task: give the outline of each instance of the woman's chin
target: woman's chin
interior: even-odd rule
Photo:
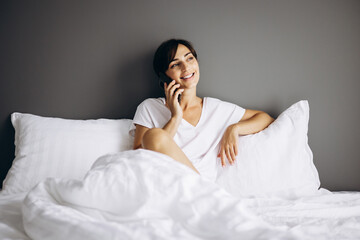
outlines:
[[[199,79],[197,78],[192,77],[194,78],[192,79],[186,80],[184,81],[183,79],[182,84],[183,88],[191,88],[196,87],[197,83],[198,85]]]

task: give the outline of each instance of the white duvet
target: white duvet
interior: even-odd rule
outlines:
[[[146,150],[132,150],[111,155],[106,155],[97,160],[83,180],[48,179],[31,190],[24,200],[22,207],[23,226],[28,236],[32,239],[154,239],[360,239],[360,194],[346,194],[334,195],[326,191],[319,191],[319,196],[289,201],[282,199],[254,198],[242,199],[234,197],[214,183],[204,179],[187,167],[162,154]]]

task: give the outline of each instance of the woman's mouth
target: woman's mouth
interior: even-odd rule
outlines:
[[[187,75],[181,78],[182,79],[186,81],[187,80],[188,80],[192,79],[195,73],[193,73],[188,75]]]

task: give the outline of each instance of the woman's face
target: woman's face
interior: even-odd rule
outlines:
[[[169,66],[166,72],[165,72],[170,78],[175,80],[176,82],[180,84],[180,88],[185,89],[196,87],[200,77],[198,61],[187,47],[181,44],[179,44],[174,58],[172,62],[170,62]]]

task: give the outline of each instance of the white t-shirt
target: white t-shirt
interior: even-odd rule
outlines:
[[[225,131],[229,125],[239,122],[245,113],[245,109],[234,104],[209,97],[204,97],[202,111],[200,119],[196,126],[192,125],[183,118],[173,139],[183,151],[202,176],[215,182],[217,175],[217,170],[220,165],[220,160],[216,158],[219,150],[219,143]],[[135,124],[141,125],[150,128],[163,128],[171,118],[171,111],[165,106],[165,98],[150,98],[143,101],[137,108],[130,131],[134,135]]]

